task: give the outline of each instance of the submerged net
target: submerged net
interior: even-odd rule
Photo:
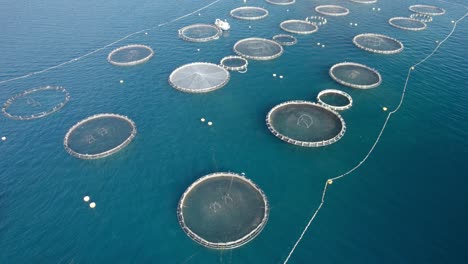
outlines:
[[[218,39],[222,34],[222,30],[215,25],[207,24],[194,24],[182,28],[178,30],[179,37],[187,41],[196,42],[205,42]]]
[[[268,10],[259,7],[245,6],[246,7],[241,7],[231,10],[230,15],[235,18],[245,20],[259,20],[264,18],[268,16],[269,13]]]
[[[411,5],[409,8],[409,10],[414,12],[431,16],[437,16],[445,14],[446,11],[442,8],[434,6],[426,5]]]
[[[195,93],[206,93],[220,88],[226,85],[230,78],[229,72],[224,68],[216,64],[201,62],[197,62],[184,65],[174,70],[169,77],[169,82],[174,88],[184,92]]]
[[[432,16],[426,15],[427,14],[413,13],[415,14],[411,14],[410,17],[412,19],[418,20],[422,22],[427,23],[432,22],[433,20]]]
[[[274,59],[282,55],[283,51],[283,47],[275,41],[267,39],[259,38],[247,38],[237,41],[233,48],[235,53],[240,56],[242,56],[248,59],[259,60],[269,60]]]
[[[128,117],[115,114],[97,114],[89,117],[79,122],[70,128],[64,138],[64,147],[68,153],[78,158],[85,159],[96,159],[106,157],[119,151],[129,144],[137,134],[135,123],[130,119]]]
[[[226,249],[235,248],[243,245],[255,238],[261,231],[267,223],[269,212],[269,207],[267,199],[262,190],[254,183],[250,180],[238,174],[226,172],[220,172],[207,175],[197,180],[185,191],[180,200],[178,205],[177,212],[179,223],[186,234],[196,242],[206,247],[218,249]]]
[[[264,0],[268,3],[276,5],[290,5],[295,3],[297,1],[295,0]]]
[[[280,25],[281,29],[291,33],[302,34],[310,34],[316,32],[318,29],[318,27],[312,23],[308,22],[304,20],[286,20],[288,21],[283,21]]]
[[[220,62],[220,65],[227,69],[227,70],[234,71],[238,71],[244,73],[247,71],[248,61],[244,58],[240,56],[226,56],[228,57],[224,57]]]
[[[273,40],[284,46],[289,46],[294,45],[297,43],[297,39],[294,36],[285,34],[280,34],[273,36]]]
[[[349,9],[346,8],[338,5],[322,5],[315,7],[315,11],[321,14],[331,16],[344,16],[349,14]]]
[[[119,66],[131,66],[143,63],[147,61],[154,56],[154,52],[149,46],[137,44],[134,44],[120,47],[110,52],[107,58],[108,62],[114,65]]]
[[[385,35],[369,33],[364,33],[366,34],[362,34],[356,35],[353,39],[353,43],[358,47],[364,50],[375,53],[386,54],[395,54],[401,52],[404,48],[403,43],[395,39]]]
[[[346,110],[352,107],[353,102],[352,97],[348,94],[342,91],[334,89],[327,89],[320,92],[317,97],[317,101],[321,104],[333,110],[338,111]]]
[[[389,24],[397,28],[403,29],[405,30],[418,31],[426,29],[427,25],[423,22],[419,20],[405,17],[395,17],[389,19]]]
[[[381,84],[382,80],[380,73],[374,69],[362,64],[350,62],[342,62],[344,63],[339,63],[332,66],[329,71],[330,76],[337,82],[343,85],[348,86],[353,88],[364,89],[368,89],[377,87]]]
[[[63,108],[67,104],[70,99],[70,95],[65,88],[58,86],[46,86],[42,87],[27,90],[15,95],[7,100],[2,107],[2,112],[6,117],[17,120],[29,120],[41,118],[56,112]]]
[[[344,134],[346,130],[346,126],[342,117],[336,112],[327,107],[315,103],[304,101],[288,101],[280,104],[272,108],[269,112],[266,119],[267,127],[275,136],[288,143],[300,146],[309,147],[319,147],[329,145],[338,141]]]

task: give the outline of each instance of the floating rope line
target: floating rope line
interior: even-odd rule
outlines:
[[[127,35],[113,42],[101,47],[94,50],[83,55],[69,60],[53,66],[37,71],[33,72],[20,76],[0,81],[0,84],[4,84],[9,82],[26,78],[31,77],[31,76],[44,73],[54,69],[60,68],[64,66],[80,60],[90,56],[109,47],[114,45],[135,35],[143,33],[143,32],[152,30],[156,28],[162,27],[192,15],[209,7],[223,0],[217,0],[196,10],[192,12],[174,19],[164,23],[134,32]]]
[[[425,62],[435,54],[435,53],[444,42],[449,39],[454,32],[456,28],[458,23],[464,19],[468,14],[466,12],[462,17],[455,22],[453,27],[450,33],[441,41],[438,44],[430,54],[420,61],[413,65],[408,69],[407,77],[404,85],[400,101],[397,107],[392,111],[388,115],[377,138],[365,157],[355,166],[351,169],[344,173],[338,176],[331,178],[327,179],[325,183],[324,188],[322,194],[321,201],[319,205],[308,222],[303,231],[296,242],[283,263],[284,264],[288,263],[289,260],[299,244],[303,238],[305,234],[321,209],[325,201],[326,194],[328,185],[332,184],[333,182],[342,178],[348,175],[357,169],[362,166],[369,157],[379,142],[382,135],[392,115],[396,113],[399,110],[403,103],[411,73],[416,67]]]

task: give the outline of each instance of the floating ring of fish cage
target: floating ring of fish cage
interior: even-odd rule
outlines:
[[[218,172],[203,176],[190,185],[180,198],[177,209],[177,215],[179,223],[184,232],[193,240],[199,244],[209,248],[218,249],[230,249],[239,247],[247,243],[253,239],[262,231],[268,220],[269,214],[269,206],[267,198],[263,191],[252,181],[239,174],[228,172]]]
[[[223,67],[212,63],[202,62],[191,63],[186,64],[174,70],[169,77],[169,84],[176,89],[184,92],[193,93],[204,93],[213,91],[221,88],[227,84],[230,79],[230,73]]]
[[[230,11],[230,15],[233,17],[237,19],[246,20],[259,20],[264,18],[268,16],[269,14],[268,10],[265,9],[260,7],[246,6],[242,7],[239,7],[234,9]]]
[[[106,113],[91,116],[85,119],[80,121],[71,127],[65,135],[63,144],[66,151],[73,156],[82,159],[97,159],[109,156],[119,151],[128,145],[134,138],[137,132],[135,123],[128,117],[116,114]]]
[[[377,2],[377,0],[349,0],[352,2],[363,4],[372,4]]]
[[[317,26],[321,26],[327,24],[327,19],[321,16],[310,16],[305,19],[306,21],[313,24]]]
[[[286,34],[280,34],[273,36],[273,40],[284,46],[289,46],[297,44],[297,38],[294,37],[294,36]]]
[[[328,89],[321,91],[317,96],[317,101],[321,104],[333,110],[338,111],[346,110],[352,107],[353,103],[352,97],[349,94],[339,90],[333,89]],[[333,102],[329,102],[324,98],[328,96],[333,98],[327,100],[329,100]]]
[[[416,4],[418,5],[411,5],[409,8],[409,10],[413,12],[427,15],[432,16],[438,16],[443,15],[446,13],[445,9],[436,6],[424,5],[420,5]]]
[[[63,108],[70,100],[70,95],[65,88],[58,86],[44,86],[23,91],[23,92],[15,95],[7,100],[2,107],[2,112],[7,117],[16,120],[31,120],[41,118],[47,116],[56,112]]]
[[[154,51],[149,46],[138,44],[132,44],[124,46],[115,49],[109,53],[107,58],[108,62],[114,65],[119,66],[132,66],[144,63],[153,57]]]
[[[267,126],[271,133],[280,139],[288,143],[304,147],[320,147],[332,144],[342,138],[346,131],[346,124],[340,114],[328,107],[313,102],[296,100],[284,102],[272,108],[267,115],[266,120]]]
[[[268,3],[276,5],[290,5],[295,3],[297,1],[295,0],[264,0]]]
[[[377,87],[381,84],[382,80],[380,73],[376,70],[365,65],[357,63],[349,62],[342,62],[334,65],[330,68],[329,73],[332,79],[341,84],[350,87],[360,89],[369,89]]]
[[[315,7],[315,11],[323,15],[334,16],[345,16],[349,14],[350,13],[349,9],[346,8],[342,6],[336,5],[320,5]]]
[[[280,23],[280,27],[285,31],[292,33],[301,34],[310,34],[314,33],[318,30],[318,26],[312,23],[308,22],[304,20],[287,20]]]
[[[382,54],[395,54],[403,51],[404,47],[403,43],[396,39],[385,35],[379,34],[367,33],[356,35],[353,39],[353,43],[358,47],[369,52],[377,53]]]
[[[209,24],[195,24],[186,26],[178,30],[179,37],[186,41],[197,42],[206,42],[219,39],[222,34],[222,30],[215,25]]]
[[[244,57],[238,56],[229,56],[222,58],[220,62],[220,65],[228,70],[233,71],[238,71],[243,72],[247,70],[248,62]]]
[[[236,42],[233,48],[234,51],[237,55],[242,56],[248,59],[259,60],[271,60],[277,58],[282,55],[283,51],[283,47],[277,42],[272,40],[261,38],[246,38]]]
[[[427,28],[427,26],[425,22],[419,20],[406,17],[394,17],[389,19],[389,24],[397,28],[404,29],[402,30],[418,31],[423,30]]]
[[[433,17],[429,15],[418,13],[413,13],[415,14],[411,14],[410,17],[411,19],[415,19],[425,23],[428,23],[433,21]]]

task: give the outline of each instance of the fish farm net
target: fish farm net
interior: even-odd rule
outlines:
[[[413,14],[411,14],[410,17],[412,19],[418,20],[425,23],[428,23],[433,21],[433,17],[425,14],[415,13]]]
[[[435,16],[444,15],[446,11],[442,8],[434,6],[426,5],[411,5],[409,8],[410,11],[412,11],[416,13],[423,14],[431,16]]]
[[[395,17],[389,19],[389,24],[397,28],[404,29],[402,30],[418,31],[426,29],[427,25],[423,22],[419,20],[406,17]]]
[[[377,2],[377,0],[349,0],[352,2],[364,4],[372,4]]]
[[[179,37],[186,41],[197,42],[206,42],[219,39],[222,34],[222,30],[215,25],[207,24],[194,24],[182,28],[178,30]]]
[[[317,26],[321,26],[327,24],[327,19],[321,16],[310,16],[305,19],[305,21],[315,25]]]
[[[230,15],[235,18],[237,19],[246,20],[259,20],[264,18],[268,16],[269,14],[268,10],[264,9],[264,8],[248,6],[243,6],[245,7],[234,8],[236,9],[231,10]]]
[[[297,1],[295,0],[264,0],[268,3],[276,5],[290,5],[295,3]]]
[[[66,134],[64,140],[64,146],[66,151],[73,156],[83,159],[96,159],[105,157],[113,154],[119,151],[128,145],[133,140],[137,133],[135,124],[132,120],[125,116],[105,113],[91,116],[77,123],[70,128]]]
[[[29,120],[41,118],[56,112],[63,108],[70,100],[70,95],[65,88],[58,86],[45,86],[27,90],[15,95],[7,100],[2,107],[2,112],[6,117],[17,120]]]
[[[338,5],[322,5],[315,7],[315,11],[323,15],[334,16],[344,16],[349,14],[349,9],[346,8]]]
[[[403,43],[395,39],[385,35],[369,33],[364,33],[366,34],[362,34],[356,35],[353,39],[353,43],[358,47],[369,52],[377,53],[382,54],[395,54],[401,52],[404,48]]]
[[[346,128],[344,120],[338,113],[331,109],[322,105],[306,101],[289,101],[280,104],[272,108],[267,115],[266,119],[267,127],[275,136],[284,141],[296,145],[306,147],[319,147],[329,145],[338,141],[345,134]]]
[[[338,111],[346,110],[352,107],[353,102],[352,97],[348,94],[342,91],[334,89],[327,89],[320,92],[317,97],[317,101],[321,104],[333,110]]]
[[[266,196],[260,188],[250,180],[238,174],[227,172],[219,172],[207,175],[195,181],[183,194],[178,204],[177,213],[179,223],[185,233],[194,241],[208,248],[221,249],[229,249],[239,247],[247,243],[256,237],[262,230],[268,221],[269,211],[269,205]]]
[[[132,66],[146,62],[154,56],[154,52],[149,46],[137,44],[133,44],[121,47],[120,47],[110,52],[107,58],[108,62],[114,65],[119,66]]]
[[[237,55],[242,56],[248,59],[259,60],[269,60],[274,59],[282,55],[283,51],[283,47],[275,41],[267,39],[259,38],[247,38],[237,41],[233,48],[234,51]]]
[[[197,62],[184,65],[174,70],[169,77],[169,83],[176,89],[184,92],[193,93],[204,93],[216,90],[223,87],[229,82],[230,76],[229,72],[221,66],[211,63],[201,62]]]
[[[308,22],[304,20],[286,20],[288,21],[283,21],[280,25],[281,29],[291,33],[302,34],[311,34],[317,31],[318,27],[312,23]]]
[[[286,34],[280,34],[273,36],[273,40],[284,46],[289,46],[297,44],[297,40],[294,36]]]
[[[238,71],[244,73],[247,71],[248,61],[244,58],[240,56],[228,56],[223,58],[220,62],[220,65],[228,70],[233,71]]]
[[[380,73],[374,69],[362,64],[350,62],[342,62],[344,63],[339,63],[332,66],[329,71],[329,75],[337,82],[343,85],[354,88],[361,89],[368,89],[377,87],[381,84],[382,80]]]

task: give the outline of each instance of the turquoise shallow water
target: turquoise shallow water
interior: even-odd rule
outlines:
[[[0,116],[0,135],[8,138],[0,144],[0,263],[282,263],[320,202],[325,180],[346,172],[362,160],[376,139],[388,113],[381,110],[384,105],[392,110],[398,105],[408,67],[428,55],[451,30],[452,22],[466,14],[466,9],[450,3],[437,1],[383,1],[370,6],[343,1],[300,1],[290,6],[274,6],[259,0],[247,2],[269,9],[270,16],[263,20],[251,22],[230,19],[229,11],[244,2],[223,0],[193,15],[132,36],[82,59],[42,73],[5,83],[1,81],[45,69],[81,56],[134,32],[176,19],[206,5],[210,2],[182,0],[169,2],[144,0],[128,1],[50,1],[1,1],[1,19],[0,102],[29,88],[45,85],[62,85],[71,93],[71,100],[62,110],[45,118],[29,121],[16,121]],[[468,235],[466,205],[468,134],[468,85],[466,50],[468,27],[466,18],[460,23],[452,36],[432,57],[413,72],[402,108],[393,116],[372,155],[359,169],[330,187],[325,204],[292,257],[289,263],[460,263],[468,257],[465,247]],[[205,249],[189,239],[178,225],[176,213],[178,200],[187,187],[200,176],[217,171],[245,172],[268,196],[271,207],[269,221],[258,237],[241,248],[225,251]],[[217,63],[222,57],[233,54],[232,47],[237,40],[248,37],[271,37],[282,32],[278,25],[282,21],[316,15],[312,8],[323,3],[338,3],[350,8],[350,15],[328,19],[328,23],[312,35],[298,36],[298,45],[285,48],[285,52],[279,59],[262,62],[250,61],[247,74],[232,73],[230,83],[221,89],[204,95],[184,94],[170,87],[167,80],[172,70],[186,63],[201,61]],[[314,100],[318,92],[327,88],[339,88],[353,96],[354,106],[342,114],[347,124],[347,134],[337,143],[324,148],[310,149],[290,145],[274,137],[265,126],[265,117],[272,106],[287,100]],[[129,116],[137,125],[138,133],[134,141],[119,153],[101,160],[87,161],[72,157],[63,149],[63,138],[69,127],[88,115],[110,112]],[[353,61],[374,67],[382,74],[383,82],[378,88],[362,91],[340,86],[327,75],[329,67],[341,61]],[[387,20],[395,16],[410,16],[408,6],[415,3],[435,4],[448,10],[444,16],[435,17],[426,30],[418,32],[405,31],[389,26]],[[215,42],[189,43],[177,38],[177,29],[195,23],[211,23],[217,18],[228,18],[233,29]],[[402,53],[388,56],[368,53],[355,47],[351,40],[355,35],[367,32],[386,34],[403,42],[406,48]],[[150,45],[156,55],[144,65],[122,68],[107,64],[106,57],[112,49],[132,43]],[[92,211],[81,199],[88,194],[98,206]],[[215,123],[210,128],[199,121],[202,116]],[[272,73],[284,75],[284,79],[273,78]],[[372,11],[372,7],[381,7],[381,12]]]

